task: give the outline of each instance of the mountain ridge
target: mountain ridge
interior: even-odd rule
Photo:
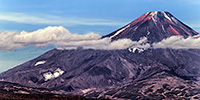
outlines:
[[[33,59],[0,74],[0,80],[19,84],[31,87],[52,89],[62,94],[82,95],[88,97],[119,99],[153,99],[157,98],[164,99],[196,99],[200,98],[200,92],[199,88],[200,80],[200,50],[198,49],[157,49],[151,48],[144,50],[136,52],[132,52],[128,49],[116,50],[101,50],[77,48],[78,49],[64,50],[54,49],[49,51],[34,59]],[[109,37],[113,41],[120,39],[127,38],[136,41],[142,37],[146,37],[149,44],[160,41],[163,39],[173,36],[180,35],[184,37],[195,36],[197,33],[189,27],[184,24],[167,12],[147,12],[136,20],[112,33],[101,38]],[[174,83],[180,83],[180,86]]]

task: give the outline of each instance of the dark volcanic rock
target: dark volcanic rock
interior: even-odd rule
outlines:
[[[113,99],[117,98],[137,100],[164,100],[168,99],[183,100],[195,100],[193,99],[199,100],[197,99],[200,95],[200,85],[196,84],[189,80],[184,80],[177,77],[171,77],[170,75],[166,75],[160,73],[159,76],[163,76],[164,75],[165,78],[160,78],[162,77],[157,78],[153,78],[135,82],[118,87],[107,89],[102,90],[98,91],[92,91],[87,94],[86,95],[86,96],[91,97],[98,97],[94,95],[98,92],[101,95],[98,95],[99,97],[104,98],[113,98]],[[183,88],[178,88],[181,87]]]
[[[164,73],[186,80],[190,80],[199,81],[200,73],[200,55],[196,52],[200,52],[199,50],[184,50],[162,49],[150,49],[145,51],[141,53],[132,53],[127,50],[94,50],[90,49],[84,50],[60,50],[54,49],[42,55],[37,58],[27,62],[21,65],[0,74],[1,79],[10,82],[18,83],[27,86],[54,89],[59,90],[63,90],[68,92],[77,90],[78,89],[97,88],[101,88],[111,86],[116,86],[128,83],[128,82],[135,81],[145,80],[150,78],[153,76],[158,77],[154,75],[160,73]],[[59,69],[63,71],[62,75],[46,79],[44,75],[46,73],[55,73]],[[43,64],[35,65],[35,64],[40,61],[47,61]]]
[[[107,99],[102,99],[88,98],[80,96],[76,96],[64,95],[58,94],[54,91],[45,89],[37,88],[33,88],[24,86],[17,84],[6,82],[0,81],[0,99],[3,100],[105,100]]]
[[[13,68],[0,74],[0,80],[19,84],[31,87],[52,89],[61,93],[77,95],[82,95],[90,97],[107,98],[113,98],[138,99],[142,100],[165,99],[199,99],[200,97],[199,89],[200,75],[200,50],[198,49],[187,50],[177,49],[179,50],[171,49],[148,49],[141,52],[131,52],[127,49],[121,50],[98,50],[77,48],[79,49],[67,50],[63,50],[53,49],[38,57],[23,64]],[[199,34],[184,24],[167,12],[148,12],[129,24],[122,28],[104,37],[110,37],[113,41],[122,38],[129,38],[137,42],[142,37],[147,37],[149,43],[157,42],[173,35],[180,35],[184,37],[192,36],[197,34]]]

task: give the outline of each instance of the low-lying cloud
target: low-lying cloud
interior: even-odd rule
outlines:
[[[0,32],[0,50],[10,50],[26,46],[30,45],[34,45],[38,47],[50,45],[48,44],[55,44],[56,46],[60,46],[58,45],[62,43],[60,42],[66,43],[73,42],[88,41],[92,41],[100,39],[102,36],[98,34],[93,33],[83,34],[84,35],[76,34],[77,33],[72,34],[70,31],[65,28],[61,26],[58,27],[54,26],[56,27],[49,26],[49,27],[42,29],[36,30],[38,31],[28,32],[24,31],[20,32]]]
[[[165,48],[180,49],[200,49],[200,35],[197,35],[193,37],[189,36],[188,38],[185,38],[181,36],[172,36],[166,39],[164,39],[161,41],[157,43],[153,43],[153,47],[156,48]]]
[[[138,48],[142,48],[145,50],[149,48],[162,48],[183,49],[200,49],[200,35],[199,35],[192,37],[184,38],[180,36],[173,36],[163,40],[160,42],[151,44],[148,44],[148,41],[146,37],[142,37],[139,41],[133,41],[129,39],[120,39],[116,41],[111,41],[111,39],[109,38],[102,38],[101,39],[102,35],[91,32],[92,33],[82,34],[72,33],[67,29],[61,26],[58,27],[54,26],[56,27],[49,26],[49,27],[30,32],[23,31],[21,32],[0,32],[0,50],[10,50],[27,46],[32,45],[34,45],[38,47],[46,46],[52,44],[54,44],[57,48],[62,49],[75,49],[78,47],[82,47],[86,49],[102,49],[106,50],[121,49],[133,48],[137,47]]]
[[[133,41],[129,39],[120,39],[116,41],[112,41],[112,43],[110,38],[102,38],[101,39],[102,35],[91,32],[92,33],[83,34],[83,35],[75,33],[71,33],[70,31],[63,27],[62,26],[56,27],[49,26],[49,27],[30,32],[23,31],[21,32],[1,32],[0,35],[0,39],[3,41],[0,41],[0,46],[1,44],[0,50],[10,50],[18,48],[23,47],[30,45],[34,45],[38,47],[46,46],[52,44],[54,44],[57,48],[62,49],[75,49],[78,47],[82,47],[86,49],[90,49],[88,48],[95,49],[103,49],[107,50],[120,49],[125,49],[134,46],[140,47],[144,46],[143,43],[147,41],[147,38],[141,38],[141,40],[139,41]]]

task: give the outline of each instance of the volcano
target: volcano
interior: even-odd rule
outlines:
[[[164,99],[200,99],[200,59],[200,49],[154,49],[150,48],[142,52],[131,52],[127,49],[119,50],[99,50],[78,48],[76,49],[66,50],[54,49],[49,51],[34,59],[24,63],[0,74],[0,79],[7,82],[16,83],[25,86],[37,88],[44,88],[53,90],[61,94],[80,95],[88,97],[119,99],[139,99],[143,100]],[[198,33],[193,30],[189,27],[181,22],[168,12],[148,12],[143,15],[129,24],[101,38],[109,37],[113,41],[120,39],[127,38],[137,42],[141,37],[145,37],[148,39],[148,43],[152,43],[160,41],[171,36],[178,35],[185,37],[197,35]]]
[[[152,12],[148,12],[144,14],[135,20],[121,28],[103,37],[109,37],[113,40],[115,40],[125,38],[129,38],[134,41],[136,41],[140,40],[141,37],[147,37],[149,43],[157,42],[162,40],[173,35],[180,35],[184,37],[193,36],[198,34],[198,33],[180,21],[178,19],[168,12],[160,11],[156,11]]]

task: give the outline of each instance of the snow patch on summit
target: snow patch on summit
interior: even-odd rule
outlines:
[[[148,30],[147,35],[147,36],[151,34],[150,33]]]
[[[150,12],[150,16],[151,14],[152,16],[157,15],[158,11],[153,11],[155,12]]]
[[[127,28],[130,27],[130,24],[128,25],[115,33],[114,35],[109,38],[112,38],[116,36]]]
[[[167,14],[163,11],[161,12],[164,14],[165,18],[166,18],[171,21],[172,21]]]
[[[178,21],[173,17],[172,18],[172,19],[177,25]]]

